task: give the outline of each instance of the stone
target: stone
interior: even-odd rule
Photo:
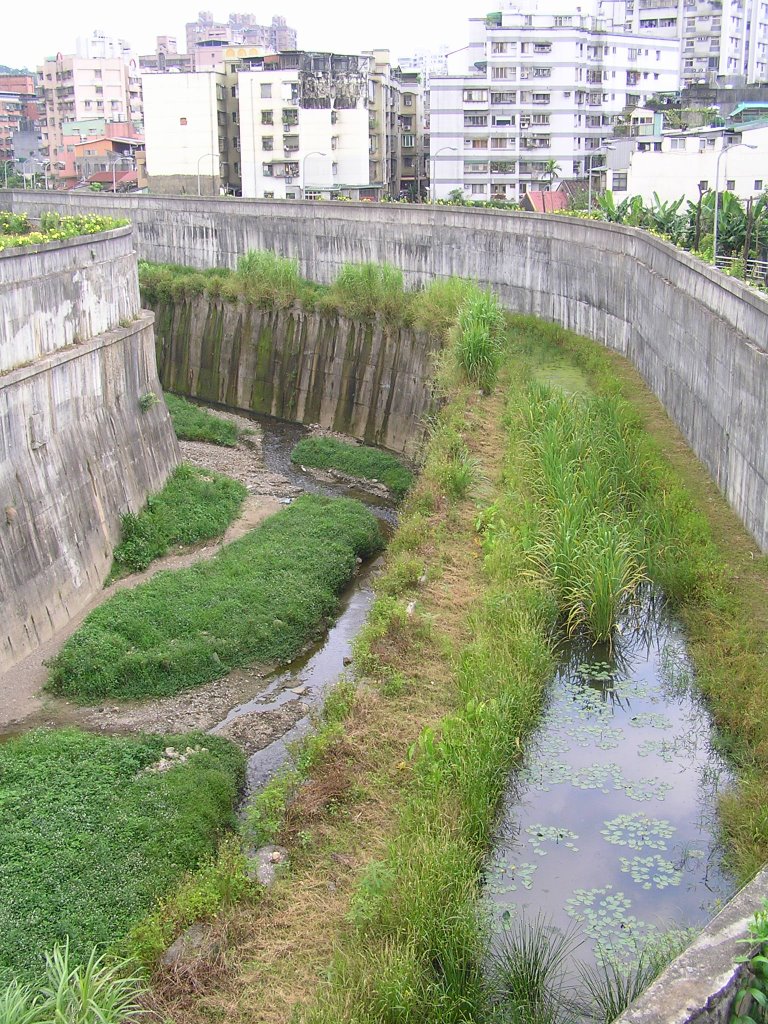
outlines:
[[[195,923],[185,930],[172,944],[161,957],[161,965],[171,967],[177,965],[180,961],[200,952],[204,946],[211,930],[210,926],[202,923]]]
[[[269,844],[257,849],[249,849],[246,854],[248,863],[247,871],[248,877],[266,887],[273,885],[277,878],[280,870],[287,866],[289,857],[288,852],[284,847],[273,844]]]
[[[343,657],[343,666],[347,666],[351,665],[353,660],[352,657],[347,655]]]
[[[410,618],[414,616],[416,605],[416,601],[410,601],[406,607],[406,615]]]

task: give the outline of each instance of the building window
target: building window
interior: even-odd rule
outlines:
[[[509,104],[514,104],[516,101],[516,92],[491,92],[491,102],[494,105]]]
[[[677,139],[671,139],[671,150],[675,151],[678,150],[685,150],[686,146],[686,140],[681,138]]]
[[[487,162],[481,163],[465,162],[464,167],[464,174],[473,174],[488,173],[489,166]]]
[[[726,190],[731,191],[735,191],[735,179],[726,179]]]
[[[234,165],[234,172],[236,176],[240,176],[240,166],[239,162],[235,162]]]
[[[507,43],[503,42],[497,42],[493,41],[492,44],[492,54],[503,54],[507,52]]]
[[[463,102],[487,102],[488,94],[486,90],[472,89],[463,90]]]
[[[274,191],[265,191],[263,195],[263,198],[268,199],[274,199],[275,195]]]
[[[465,139],[465,148],[480,149],[488,149],[488,139]]]
[[[231,117],[232,117],[232,121],[233,123],[237,123],[237,112],[233,110]]]
[[[239,149],[239,137],[237,136],[233,136],[232,139],[233,148],[236,150]]]
[[[271,83],[260,83],[260,98],[265,99],[272,98],[272,88]]]
[[[471,184],[469,187],[470,193],[474,195],[484,195],[486,192],[486,184]]]
[[[754,182],[754,191],[762,191],[763,187],[763,179],[756,179]]]
[[[265,110],[261,112],[261,123],[264,125],[274,125],[274,112],[271,110]]]
[[[402,137],[402,146],[405,148],[412,148],[415,144],[415,136],[411,134],[404,134]]]
[[[698,187],[700,192],[704,192],[709,189],[709,185],[708,180],[699,180]]]
[[[235,86],[231,86],[231,97],[236,99],[237,95],[237,87]]]
[[[464,114],[464,127],[486,127],[488,119],[486,115],[472,115]]]
[[[412,107],[414,104],[414,98],[413,94],[407,93],[403,95],[403,105],[407,107]]]
[[[262,137],[262,149],[265,151],[273,151],[274,147],[274,141],[273,137]]]
[[[626,172],[620,173],[614,172],[612,179],[612,190],[615,192],[620,192],[627,191],[627,180],[628,176]]]

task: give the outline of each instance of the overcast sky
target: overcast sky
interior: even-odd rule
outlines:
[[[271,0],[267,6],[240,0],[212,5],[215,20],[225,20],[231,11],[257,14],[259,23],[268,24],[274,14],[282,14],[298,32],[298,48],[354,53],[373,48],[389,48],[394,59],[421,49],[437,49],[443,43],[453,49],[466,45],[466,23],[469,16],[483,15],[494,6],[491,0],[442,1],[438,0],[387,0],[386,4],[354,0]],[[90,36],[94,28],[129,41],[135,53],[153,53],[156,35],[177,35],[180,50],[184,50],[184,23],[196,20],[202,0],[154,0],[130,0],[126,3],[109,3],[81,0],[69,4],[56,0],[38,0],[33,5],[16,0],[4,0],[0,15],[0,64],[34,68],[47,56],[74,51],[77,36]]]

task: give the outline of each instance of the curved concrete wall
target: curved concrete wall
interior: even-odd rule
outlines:
[[[22,295],[36,295],[36,338],[52,342],[55,349],[0,375],[0,602],[0,670],[9,667],[48,638],[80,610],[103,583],[120,530],[120,515],[141,509],[149,493],[160,489],[180,456],[166,407],[161,401],[143,413],[139,399],[149,391],[161,393],[156,371],[153,314],[139,310],[136,261],[128,228],[115,239],[114,233],[77,240],[37,252],[5,252],[2,264],[7,281],[17,274]],[[61,326],[77,308],[77,323],[99,333],[60,348],[55,345]],[[117,311],[134,316],[126,327],[104,330]],[[4,351],[16,325],[0,321],[0,351]],[[102,257],[82,269],[80,254],[101,251]],[[67,275],[76,300],[65,299]],[[113,284],[121,290],[121,298],[108,297]],[[6,298],[13,303],[15,292],[9,286]]]
[[[0,251],[0,323],[4,324],[0,347],[0,372],[4,372],[81,340],[88,339],[138,315],[140,306],[132,232],[129,226],[111,231],[27,248]]]
[[[204,266],[234,264],[239,254],[250,249],[269,249],[299,259],[303,273],[318,281],[330,281],[345,262],[386,261],[401,267],[411,285],[453,274],[473,278],[494,289],[508,309],[535,314],[589,336],[629,357],[654,391],[763,550],[768,550],[768,436],[764,428],[768,401],[768,300],[652,235],[636,229],[573,218],[446,207],[155,197],[107,197],[95,195],[56,197],[55,207],[63,212],[90,212],[129,217],[135,225],[139,254],[147,259]],[[49,193],[6,192],[13,210],[35,215],[53,203]]]

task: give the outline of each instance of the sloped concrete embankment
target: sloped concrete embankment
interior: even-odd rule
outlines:
[[[156,307],[157,365],[164,388],[224,405],[306,424],[316,424],[395,451],[413,455],[423,434],[425,418],[432,406],[431,382],[434,371],[434,356],[438,342],[428,335],[376,322],[357,322],[329,313],[308,313],[299,308],[264,310],[243,302],[231,303],[200,297],[160,303]]]
[[[4,611],[0,632],[0,667],[8,668],[47,639],[87,603],[107,574],[123,513],[140,509],[148,494],[161,488],[178,461],[178,447],[165,405],[150,396],[160,394],[155,358],[153,315],[140,309],[135,257],[128,228],[80,239],[0,254],[0,297],[6,312],[0,342],[0,452],[0,603]],[[25,314],[31,295],[38,296],[31,321]],[[13,693],[2,695],[4,702],[13,703]]]

